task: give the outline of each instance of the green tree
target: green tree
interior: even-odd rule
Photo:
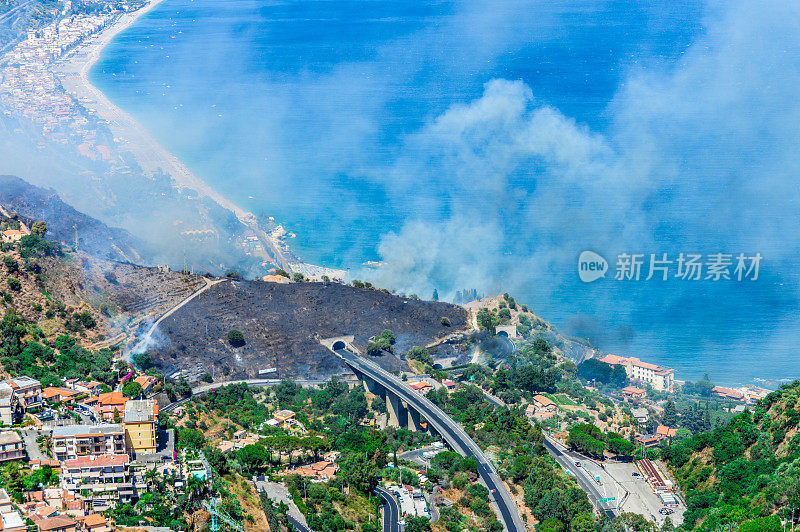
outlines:
[[[237,452],[237,459],[248,472],[259,469],[268,463],[270,456],[268,451],[263,446],[250,444],[245,446]]]
[[[245,340],[244,336],[242,332],[236,329],[231,329],[228,333],[227,337],[230,344],[234,347],[240,347],[245,344]]]
[[[20,291],[21,289],[21,282],[17,279],[12,277],[8,277],[10,278],[7,278],[7,283],[10,288],[15,291]]]
[[[677,411],[675,403],[671,400],[668,400],[664,406],[664,413],[662,418],[664,425],[671,427],[677,426],[678,422]]]
[[[408,532],[426,532],[431,531],[431,525],[429,520],[427,517],[415,516],[409,516],[405,518],[406,522],[405,530]]]
[[[140,397],[143,391],[142,386],[137,382],[130,380],[123,385],[122,390],[123,396],[134,399]]]
[[[13,257],[9,256],[4,256],[3,261],[7,271],[12,274],[18,272],[19,268],[17,261]]]
[[[439,301],[439,295],[437,289],[434,289],[432,297],[433,302],[434,301]]]
[[[48,228],[47,227],[46,222],[42,221],[37,221],[32,224],[31,229],[33,233],[41,238],[45,236]]]

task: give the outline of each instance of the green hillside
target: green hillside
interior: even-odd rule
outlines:
[[[673,471],[686,496],[688,507],[683,528],[687,530],[713,531],[722,530],[758,531],[782,530],[781,519],[792,519],[793,510],[800,521],[800,434],[798,430],[800,415],[798,400],[800,393],[800,381],[796,381],[770,394],[752,409],[739,414],[728,424],[709,433],[699,434],[664,449],[661,454]]]

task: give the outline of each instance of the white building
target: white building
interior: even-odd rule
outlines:
[[[608,355],[600,361],[613,365],[620,365],[624,367],[629,380],[651,385],[654,390],[672,392],[674,389],[675,377],[675,373],[674,369],[660,366],[642,361],[634,357],[622,357],[615,355]]]

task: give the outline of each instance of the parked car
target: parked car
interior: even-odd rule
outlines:
[[[669,515],[673,513],[674,511],[671,509],[666,507],[659,509],[659,513],[662,515]]]

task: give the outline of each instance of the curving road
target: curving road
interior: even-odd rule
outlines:
[[[356,370],[369,377],[415,408],[448,443],[452,448],[464,456],[474,458],[478,464],[478,472],[483,482],[489,490],[500,521],[508,532],[523,532],[527,529],[514,502],[494,468],[477,445],[456,422],[422,395],[412,390],[396,377],[375,364],[344,349],[337,349],[333,351]]]
[[[571,453],[548,435],[544,434],[545,438],[543,443],[546,450],[552,455],[565,471],[569,471],[577,481],[580,488],[587,493],[587,495],[592,503],[600,512],[604,513],[610,518],[614,518],[617,512],[616,506],[617,502],[600,502],[604,496],[595,481],[582,467],[577,467],[575,461],[585,461],[589,459],[576,453]]]
[[[384,512],[383,517],[383,532],[401,532],[402,530],[400,523],[401,511],[399,503],[393,494],[381,487],[376,487],[375,492],[381,499]]]

